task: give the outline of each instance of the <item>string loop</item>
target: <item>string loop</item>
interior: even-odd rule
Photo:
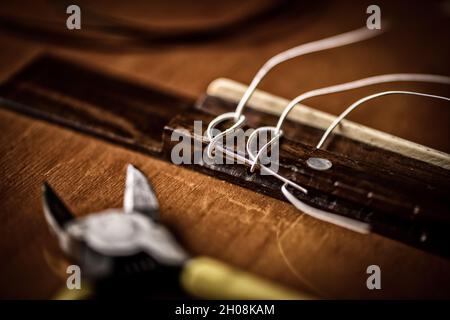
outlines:
[[[383,30],[370,30],[364,27],[358,29],[341,34],[297,46],[282,52],[269,59],[258,71],[252,80],[249,86],[240,100],[234,112],[235,113],[228,113],[226,119],[231,121],[231,114],[233,114],[233,116],[236,127],[233,126],[227,130],[213,138],[209,139],[208,151],[207,152],[210,157],[219,139],[233,131],[230,129],[239,127],[237,123],[241,124],[245,121],[245,117],[242,113],[244,108],[259,84],[268,73],[276,66],[288,60],[307,54],[346,45],[368,39],[376,36],[385,31]],[[207,137],[213,137],[212,129],[216,126],[211,125],[211,123],[217,124],[218,123],[224,121],[223,115],[220,115],[212,120],[208,126]]]

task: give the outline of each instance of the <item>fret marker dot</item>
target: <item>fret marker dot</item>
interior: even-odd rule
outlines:
[[[323,158],[311,157],[306,161],[309,167],[315,170],[324,171],[330,169],[332,166],[332,162],[327,159]]]

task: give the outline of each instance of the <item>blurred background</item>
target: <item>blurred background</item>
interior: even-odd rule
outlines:
[[[0,4],[0,30],[2,42],[0,73],[3,79],[13,69],[38,51],[56,51],[74,58],[92,62],[99,67],[104,67],[194,97],[204,92],[208,83],[219,77],[227,77],[247,84],[259,67],[271,56],[292,46],[350,30],[365,25],[367,17],[366,10],[371,1],[295,1],[291,0],[207,1],[77,1],[82,11],[82,30],[67,30],[65,9],[72,1],[39,1],[5,1]],[[450,3],[445,0],[430,1],[379,1],[382,19],[391,23],[390,31],[380,37],[364,42],[295,59],[280,66],[262,83],[261,88],[288,99],[307,90],[377,74],[397,72],[421,72],[443,74],[449,74],[449,58]],[[450,109],[441,102],[409,96],[392,97],[375,100],[351,116],[354,120],[444,151],[450,151],[448,140]],[[356,98],[373,91],[374,87],[308,100],[310,105],[332,113],[338,113]],[[408,84],[406,88],[437,92],[435,86]],[[369,107],[378,103],[389,104],[389,109]],[[401,89],[403,85],[389,84],[383,87]],[[431,108],[430,104],[439,106]]]

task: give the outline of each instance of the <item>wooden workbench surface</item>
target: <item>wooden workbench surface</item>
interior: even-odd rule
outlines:
[[[378,297],[450,297],[450,261],[418,250],[374,234],[364,236],[307,217],[288,204],[213,178],[53,125],[0,109],[0,261],[0,298],[49,298],[65,281],[64,260],[47,228],[42,212],[40,186],[45,179],[56,189],[76,214],[81,215],[121,205],[126,164],[134,163],[150,177],[160,200],[162,218],[192,253],[212,256],[292,287],[311,291],[323,297],[335,298]],[[344,2],[330,2],[302,8],[302,12],[267,21],[261,28],[216,42],[160,48],[147,47],[136,50],[118,50],[98,51],[83,47],[65,48],[0,30],[0,79],[4,80],[15,71],[41,53],[49,52],[87,63],[129,79],[196,99],[214,78],[227,77],[247,84],[265,60],[275,53],[295,45],[356,28],[364,24],[366,3],[354,5]],[[394,5],[380,4],[385,14],[395,17],[391,32],[366,42],[297,59],[280,66],[262,85],[262,89],[289,99],[307,90],[376,74],[398,72],[421,72],[450,74],[448,32],[450,26],[449,13],[445,14],[438,1],[423,9],[426,4],[411,4],[403,11],[406,2]],[[450,108],[443,103],[408,97],[389,97],[382,100],[389,108],[376,108],[377,102],[370,103],[351,117],[353,121],[450,153]],[[378,86],[311,100],[308,105],[336,114],[362,95],[390,88],[406,88],[446,95],[448,88],[441,86],[399,84]],[[382,272],[382,290],[369,291],[366,286],[366,267],[372,264],[380,265]],[[404,21],[416,22],[405,28]]]

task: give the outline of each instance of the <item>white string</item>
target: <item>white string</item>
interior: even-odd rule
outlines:
[[[287,190],[287,184],[282,185],[282,193],[285,195],[286,199],[298,209],[307,214],[315,218],[361,233],[370,233],[370,225],[366,223],[337,215],[333,213],[322,210],[312,207],[300,200]],[[450,98],[442,96],[410,91],[385,91],[370,95],[360,99],[351,105],[338,117],[333,122],[328,128],[315,148],[319,149],[332,131],[347,115],[363,103],[375,98],[387,95],[396,94],[402,94],[422,96],[427,97],[450,101]]]
[[[443,83],[450,84],[450,78],[436,75],[420,74],[391,74],[372,77],[307,92],[293,99],[283,111],[280,117],[276,127],[264,127],[256,129],[249,137],[246,147],[250,160],[234,152],[215,144],[224,136],[242,126],[245,121],[245,117],[242,113],[245,106],[258,85],[270,70],[280,63],[296,57],[310,53],[342,46],[364,40],[378,35],[380,31],[369,30],[365,27],[335,36],[295,47],[274,56],[265,63],[255,76],[239,102],[235,111],[220,115],[211,121],[208,126],[207,137],[209,143],[207,151],[208,156],[212,157],[215,148],[227,156],[237,159],[250,166],[253,172],[263,151],[278,140],[282,135],[281,126],[291,110],[300,102],[311,97],[343,91],[378,83],[397,81],[417,81]],[[284,182],[281,190],[288,200],[300,210],[316,218],[359,232],[366,233],[370,232],[370,225],[360,221],[344,217],[312,207],[302,202],[287,190],[288,184],[307,194],[307,190],[260,163],[260,172],[267,172]],[[262,130],[272,132],[275,136],[254,155],[250,146],[257,135]],[[348,108],[346,114],[342,115],[342,119],[360,104],[377,96],[394,93],[400,93],[400,91],[390,91],[363,98]],[[214,137],[213,129],[220,123],[228,120],[234,120],[234,125]],[[329,132],[324,134],[322,143],[340,121],[337,121],[333,128],[330,125]],[[433,97],[440,97],[430,95],[408,92],[410,94],[423,95]]]
[[[296,57],[315,52],[347,45],[368,39],[376,36],[382,33],[387,28],[385,27],[381,30],[369,30],[366,26],[358,29],[334,36],[300,45],[282,52],[269,59],[257,72],[238,104],[233,114],[233,118],[235,125],[239,122],[241,125],[245,121],[245,117],[242,113],[245,106],[258,85],[267,74],[276,66],[281,63]],[[212,123],[217,124],[224,121],[223,115],[220,115],[212,120],[208,127],[209,144],[207,150],[208,156],[211,156],[217,142],[235,128],[230,128],[221,133],[217,136],[213,136],[213,131],[214,127]],[[231,120],[228,115],[225,120]]]
[[[229,128],[220,133],[215,136],[213,135],[213,131],[216,126],[220,123],[234,118],[234,113],[225,113],[218,116],[212,120],[209,124],[206,132],[209,143],[207,147],[207,156],[212,159],[213,155],[213,151],[217,142],[229,133],[233,132],[235,129],[239,128],[243,125],[245,120],[245,116],[241,116],[238,121],[237,121]]]
[[[235,120],[237,121],[241,115],[246,104],[252,95],[258,85],[267,74],[268,72],[281,63],[291,59],[297,57],[311,53],[347,45],[365,40],[379,35],[382,31],[380,30],[369,30],[366,26],[358,29],[331,37],[311,42],[294,47],[278,54],[269,59],[260,69],[255,76],[239,102],[235,112]]]
[[[345,83],[317,89],[303,93],[292,100],[283,111],[276,126],[276,132],[280,131],[283,123],[290,112],[295,106],[306,99],[323,95],[345,91],[370,85],[391,82],[398,82],[402,81],[413,82],[426,82],[435,83],[450,84],[450,77],[440,75],[405,73],[400,73],[396,74],[388,74],[370,77]]]
[[[299,96],[300,97],[309,97],[317,95],[338,92],[376,83],[394,81],[414,81],[435,82],[439,83],[450,84],[450,77],[422,74],[389,74],[379,76],[371,77],[351,82],[311,91]],[[357,220],[339,215],[313,207],[300,200],[287,189],[287,185],[293,185],[285,183],[281,189],[287,200],[299,210],[317,219],[327,222],[361,233],[366,234],[370,232],[371,226],[367,223]],[[247,144],[247,152],[252,161],[251,165],[251,169],[255,168],[259,158],[264,150],[265,150],[282,136],[282,132],[280,126],[274,127],[264,127],[256,129],[249,137]],[[429,97],[450,101],[450,98],[441,96],[409,91],[384,91],[360,99],[351,105],[339,116],[335,120],[328,128],[322,137],[316,148],[320,148],[328,136],[332,131],[346,116],[360,105],[365,102],[378,97],[391,94],[405,94]],[[257,134],[263,130],[272,132],[275,136],[267,143],[254,155],[250,147]],[[261,169],[266,167],[260,165]],[[292,104],[290,103],[285,110]],[[283,124],[282,120],[279,124]],[[297,103],[291,105],[295,106]]]
[[[269,168],[262,165],[261,164],[260,169],[261,173],[266,173],[275,177],[281,181],[286,185],[289,185],[306,194],[307,194],[307,190],[304,188],[295,183],[279,174],[275,171]],[[232,159],[236,159],[237,161],[245,164],[249,166],[253,165],[252,164],[252,160],[247,159],[246,157],[239,154],[226,148],[221,145],[217,145],[216,148],[220,153]]]
[[[366,234],[370,233],[371,228],[370,224],[357,220],[336,214],[313,207],[299,200],[296,196],[289,192],[285,183],[281,189],[283,194],[290,203],[294,205],[297,209],[314,218],[323,221],[354,231],[359,233]]]
[[[350,113],[359,106],[363,103],[372,99],[383,96],[393,94],[402,94],[422,96],[450,101],[450,98],[442,96],[435,95],[409,91],[385,91],[381,92],[367,96],[357,101],[351,105],[335,119],[331,125],[327,129],[321,138],[319,142],[316,147],[317,149],[321,148],[327,138],[338,124]]]
[[[392,82],[398,82],[402,81],[409,82],[426,82],[435,83],[450,84],[450,77],[440,75],[405,73],[398,73],[396,74],[389,74],[374,76],[340,84],[326,87],[309,91],[302,94],[291,100],[281,114],[276,127],[272,127],[277,138],[278,139],[273,139],[267,143],[271,144],[281,138],[282,134],[281,128],[285,120],[294,107],[298,105],[301,102],[309,98],[346,91],[371,85],[376,84]],[[264,145],[261,149],[254,157],[252,167],[255,167],[258,162],[263,150],[267,149],[268,146]],[[257,128],[249,138],[254,139],[261,129]]]

